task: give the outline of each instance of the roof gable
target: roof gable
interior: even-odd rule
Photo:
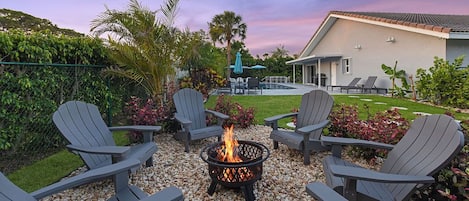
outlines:
[[[342,19],[377,25],[424,34],[447,39],[469,39],[469,15],[453,15],[431,14],[405,13],[394,13],[372,12],[359,12],[337,11],[331,11],[322,23],[301,53],[299,58],[308,56],[332,26],[337,19]]]

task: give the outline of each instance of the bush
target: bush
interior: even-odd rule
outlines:
[[[469,68],[461,68],[463,57],[456,58],[454,62],[450,64],[449,62],[435,56],[434,66],[430,67],[428,71],[424,69],[417,69],[417,77],[420,80],[415,82],[420,98],[426,99],[435,104],[463,108],[469,108],[469,86]]]
[[[205,99],[208,99],[209,94],[211,90],[217,88],[226,84],[226,79],[223,78],[219,75],[214,70],[210,69],[203,69],[197,70],[197,69],[191,71],[190,76],[185,77],[181,79],[180,84],[180,88],[192,88],[202,93]]]
[[[360,139],[379,142],[389,144],[396,144],[402,138],[409,127],[409,122],[401,116],[397,109],[380,112],[367,120],[360,120],[358,117],[358,106],[354,105],[353,106],[347,105],[341,105],[332,111],[330,116],[331,124],[329,128],[330,133],[332,136],[336,136]],[[369,159],[375,156],[383,157],[387,154],[386,150],[365,149],[361,148],[357,150],[359,154]]]
[[[224,121],[223,127],[228,127],[232,125],[242,128],[246,128],[252,125],[254,121],[254,117],[255,110],[251,107],[246,109],[242,107],[239,103],[233,103],[230,97],[227,97],[223,95],[218,96],[215,108],[211,109],[212,110],[228,115],[230,118]],[[213,118],[208,118],[209,123],[213,123],[217,119]]]

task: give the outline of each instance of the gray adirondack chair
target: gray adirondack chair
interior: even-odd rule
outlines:
[[[344,196],[348,200],[408,200],[417,189],[427,184],[435,182],[432,175],[448,164],[460,151],[464,144],[464,136],[460,126],[450,117],[446,115],[430,115],[415,119],[411,126],[405,135],[396,145],[392,145],[349,138],[329,137],[324,137],[321,139],[323,143],[332,146],[332,156],[325,157],[323,164],[326,180],[328,186]],[[347,161],[341,159],[341,147],[345,145],[362,146],[373,148],[388,149],[390,151],[379,172],[366,169]],[[307,192],[315,193],[314,185],[307,187]]]
[[[278,115],[271,117],[265,119],[265,124],[271,126],[273,129],[269,137],[273,140],[274,149],[278,149],[278,143],[280,142],[287,145],[289,147],[298,150],[303,151],[304,159],[304,164],[306,165],[310,164],[310,157],[311,151],[320,151],[327,150],[327,147],[323,147],[320,140],[323,128],[329,123],[328,117],[334,104],[333,98],[325,90],[316,89],[302,96],[301,104],[298,112]],[[294,130],[278,130],[278,120],[285,118],[290,118],[292,117],[296,117],[296,126]]]
[[[183,200],[184,198],[181,190],[175,187],[169,187],[151,196],[148,195],[137,187],[128,185],[128,175],[129,169],[137,167],[140,165],[140,161],[136,159],[128,159],[117,163],[91,170],[85,172],[50,185],[40,189],[31,193],[27,193],[14,184],[0,172],[0,200],[3,201],[9,200],[26,201],[35,201],[56,193],[72,188],[111,177],[114,177],[115,195],[108,200],[124,200],[128,201],[137,200],[167,200],[176,201]]]
[[[146,161],[146,167],[153,165],[152,155],[157,151],[157,147],[153,139],[153,132],[161,130],[161,126],[128,126],[108,127],[105,123],[96,105],[91,104],[79,101],[69,101],[59,106],[57,111],[53,113],[53,122],[62,134],[71,144],[66,147],[74,153],[78,153],[89,169],[99,168],[127,158],[135,158],[141,161],[142,163]],[[116,146],[115,142],[112,135],[112,131],[117,131],[120,130],[133,130],[143,132],[144,138],[144,143],[131,146]]]
[[[185,152],[189,152],[189,143],[190,141],[202,139],[212,137],[218,137],[219,142],[224,131],[222,127],[223,121],[229,117],[224,114],[215,111],[209,110],[204,108],[203,98],[201,93],[195,90],[188,88],[184,88],[175,93],[173,96],[174,103],[176,108],[175,119],[179,122],[180,126],[180,130],[176,133],[175,138],[183,141],[185,148]],[[217,119],[217,125],[207,125],[206,120],[207,114],[214,115]]]

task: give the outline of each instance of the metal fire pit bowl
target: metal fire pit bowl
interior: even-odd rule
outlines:
[[[256,142],[239,140],[238,143],[239,145],[235,151],[235,152],[242,160],[242,162],[229,162],[221,161],[217,158],[219,149],[220,151],[225,142],[219,142],[208,145],[202,149],[200,156],[208,165],[209,174],[212,180],[212,182],[208,190],[209,195],[213,194],[218,183],[225,187],[234,188],[241,188],[245,194],[246,200],[254,200],[253,189],[253,185],[257,180],[261,179],[263,168],[262,166],[264,161],[270,156],[270,150],[264,145]]]

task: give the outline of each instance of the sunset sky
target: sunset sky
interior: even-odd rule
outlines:
[[[178,14],[176,20],[177,27],[188,28],[192,31],[208,30],[208,24],[215,15],[228,11],[232,11],[241,16],[248,27],[245,43],[252,55],[269,53],[282,45],[288,50],[291,55],[300,53],[330,10],[349,11],[386,12],[424,13],[443,14],[454,14],[469,15],[469,2],[465,0],[450,0],[446,1],[438,0],[180,0]],[[37,17],[47,19],[61,28],[68,28],[82,33],[89,34],[90,22],[105,10],[105,4],[109,9],[125,10],[130,0],[4,0],[0,0],[0,7],[24,12]],[[139,0],[143,5],[153,10],[157,10],[166,1],[160,0]]]

